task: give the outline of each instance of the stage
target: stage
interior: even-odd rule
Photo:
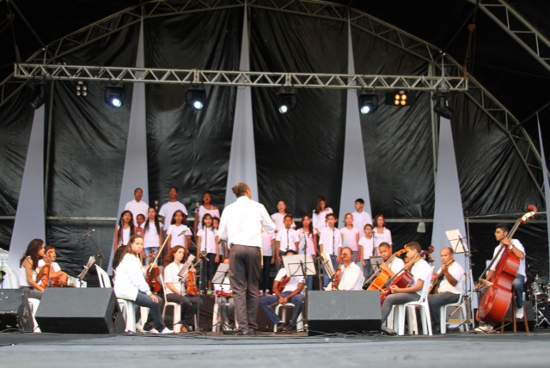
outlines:
[[[311,366],[353,367],[364,366],[407,367],[499,367],[503,366],[530,367],[547,367],[550,350],[550,333],[540,333],[527,335],[519,334],[489,335],[457,334],[429,337],[401,337],[356,335],[324,336],[313,337],[265,334],[253,338],[199,335],[129,336],[100,335],[38,334],[0,333],[0,359],[3,367],[23,367],[27,368],[47,366],[66,367],[110,367],[167,366],[176,362],[179,366],[208,367],[300,367]]]

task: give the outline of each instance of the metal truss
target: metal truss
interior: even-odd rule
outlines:
[[[184,69],[140,68],[128,67],[94,66],[33,64],[15,64],[14,77],[24,79],[55,80],[78,80],[124,82],[134,83],[138,82],[164,84],[181,84],[260,87],[283,87],[335,89],[400,90],[432,91],[441,90],[463,92],[468,89],[468,81],[462,77],[432,76],[398,75],[369,75],[347,74],[309,73],[284,73],[249,71],[231,71]]]
[[[511,37],[550,73],[550,41],[527,20],[513,8],[505,0],[481,0],[479,3],[479,8]],[[478,0],[468,0],[476,5]]]
[[[528,134],[521,126],[517,118],[506,108],[453,58],[445,54],[437,47],[392,25],[366,13],[341,4],[316,0],[234,0],[152,0],[114,14],[79,30],[52,43],[46,49],[48,57],[38,60],[45,51],[39,51],[26,61],[36,63],[52,63],[63,56],[123,29],[147,18],[215,10],[246,6],[255,9],[262,9],[298,15],[351,23],[354,28],[368,33],[382,40],[422,59],[433,66],[436,75],[440,69],[440,63],[444,64],[446,69],[451,68],[450,75],[464,75],[468,80],[468,91],[463,93],[471,100],[494,122],[507,134],[531,178],[542,196],[542,180],[540,155]],[[13,74],[0,84],[0,107],[17,92],[26,81],[14,78]]]

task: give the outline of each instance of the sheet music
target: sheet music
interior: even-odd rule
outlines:
[[[461,234],[459,229],[453,229],[445,232],[448,240],[451,246],[455,253],[464,253],[468,251],[468,248],[465,240]]]

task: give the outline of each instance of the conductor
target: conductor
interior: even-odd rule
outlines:
[[[239,182],[232,189],[237,198],[235,202],[227,206],[222,213],[219,228],[219,235],[221,239],[226,240],[230,248],[230,280],[235,306],[236,321],[239,327],[238,335],[254,335],[257,328],[256,318],[260,299],[259,295],[260,265],[262,241],[262,231],[271,232],[275,231],[276,226],[263,205],[253,200],[251,188],[245,183]]]

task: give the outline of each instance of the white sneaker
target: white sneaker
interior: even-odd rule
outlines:
[[[520,307],[522,308],[517,308],[515,314],[516,318],[519,319],[523,319],[524,315],[524,307]]]
[[[159,334],[159,331],[155,328],[150,329],[152,330],[147,331],[148,333],[155,334]]]
[[[166,327],[159,333],[164,334],[172,334],[174,333],[173,330],[170,329]]]

